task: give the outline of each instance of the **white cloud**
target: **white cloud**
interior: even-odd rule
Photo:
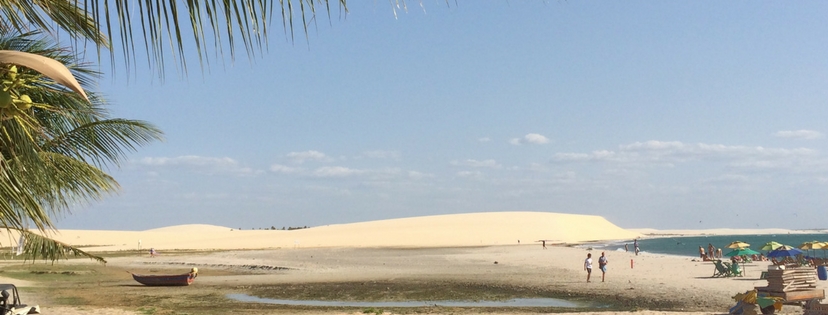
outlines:
[[[250,175],[261,174],[262,171],[240,166],[234,159],[226,157],[221,158],[197,156],[193,155],[173,157],[146,157],[135,162],[140,165],[155,167],[164,167],[185,168],[207,173],[233,173],[237,175]]]
[[[362,157],[363,156],[367,158],[382,159],[399,159],[400,157],[400,153],[395,151],[373,150],[375,151],[367,151],[362,153]]]
[[[790,130],[786,131],[779,131],[773,134],[774,136],[782,138],[802,139],[809,140],[821,138],[823,137],[823,134],[817,131],[809,130]]]
[[[238,165],[236,161],[227,157],[221,158],[194,156],[196,155],[186,155],[188,156],[171,157],[146,157],[139,160],[139,164],[155,166],[187,165],[192,166],[233,166]]]
[[[605,162],[626,163],[632,165],[637,163],[643,166],[655,164],[665,166],[673,166],[677,163],[702,160],[715,161],[724,161],[735,167],[768,168],[791,167],[801,163],[805,160],[817,157],[817,152],[811,149],[804,148],[790,149],[741,146],[730,146],[719,144],[708,144],[702,143],[690,144],[674,141],[646,141],[620,145],[617,151],[600,150],[589,153],[558,153],[553,156],[553,161],[562,162]]]
[[[522,138],[513,138],[509,140],[509,143],[514,145],[531,144],[547,144],[551,141],[546,137],[536,133],[531,133],[526,135]]]
[[[314,176],[319,177],[345,177],[355,175],[359,175],[365,172],[361,170],[338,166],[333,166],[331,167],[323,167],[316,169],[313,173]]]
[[[323,153],[318,151],[312,150],[307,151],[299,152],[291,152],[287,154],[287,157],[291,158],[294,162],[299,163],[303,163],[310,160],[317,161],[324,161],[330,159]]]
[[[274,164],[270,166],[270,170],[277,173],[283,173],[287,174],[294,173],[302,171],[302,169],[300,168],[289,167],[284,165],[276,164]]]
[[[451,164],[454,165],[471,167],[480,168],[501,168],[502,166],[492,159],[489,159],[480,161],[472,159],[468,159],[464,161],[452,161]]]
[[[461,171],[456,173],[458,177],[470,178],[474,178],[478,179],[483,177],[483,176],[482,172],[478,171]]]
[[[418,179],[429,178],[433,178],[434,176],[433,174],[429,174],[416,171],[408,171],[408,177],[412,179]]]
[[[728,174],[724,174],[716,177],[705,179],[701,182],[708,184],[742,184],[749,183],[751,179],[747,176],[743,175]]]

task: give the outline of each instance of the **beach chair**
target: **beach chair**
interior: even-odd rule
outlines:
[[[729,275],[731,276],[737,276],[742,277],[744,276],[743,271],[740,264],[738,263],[733,263],[730,267],[731,274]]]
[[[731,274],[731,272],[729,263],[722,262],[721,260],[714,260],[715,267],[713,276],[711,277],[729,277]]]

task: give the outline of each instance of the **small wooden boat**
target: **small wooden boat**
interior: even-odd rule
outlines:
[[[146,275],[132,274],[133,279],[142,284],[149,286],[187,286],[193,283],[194,280],[197,276],[198,268],[192,268],[191,272],[185,274],[171,275]]]

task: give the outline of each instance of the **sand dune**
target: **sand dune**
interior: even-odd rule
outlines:
[[[142,248],[171,249],[249,249],[311,247],[435,247],[501,245],[547,240],[564,243],[576,243],[592,241],[633,239],[641,234],[620,228],[599,216],[539,212],[491,212],[417,217],[323,226],[290,231],[274,230],[242,230],[210,225],[196,224],[168,227],[142,231],[61,230],[53,237],[69,244],[86,246],[89,251],[137,249],[140,240]]]

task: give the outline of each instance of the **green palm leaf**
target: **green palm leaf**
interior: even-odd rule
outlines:
[[[188,65],[185,57],[192,48],[196,54],[202,68],[209,63],[210,57],[208,49],[210,42],[218,55],[224,57],[224,44],[229,49],[230,59],[234,60],[236,56],[236,46],[239,41],[249,57],[253,57],[267,47],[268,26],[273,16],[274,6],[280,7],[283,28],[292,41],[296,29],[303,29],[306,39],[308,35],[308,21],[314,20],[317,7],[323,6],[330,17],[330,0],[279,0],[278,5],[270,0],[143,0],[133,1],[87,0],[82,2],[74,0],[0,0],[0,29],[19,31],[42,30],[55,34],[55,25],[75,38],[93,43],[101,57],[101,50],[111,49],[108,39],[117,39],[127,70],[136,65],[136,45],[146,50],[148,65],[163,77],[167,57],[171,57],[180,72],[186,73]],[[347,11],[346,0],[338,0],[339,9]],[[185,38],[192,38],[193,47],[186,47]],[[111,53],[112,65],[117,64],[114,59],[116,54]],[[299,21],[303,24],[298,27],[293,25]]]
[[[42,234],[54,229],[53,216],[70,211],[73,206],[101,199],[119,188],[118,182],[100,168],[111,164],[117,166],[126,157],[126,153],[152,141],[161,139],[161,131],[146,122],[131,120],[109,118],[105,110],[106,102],[96,93],[86,88],[88,97],[67,90],[61,81],[45,77],[37,67],[23,62],[16,73],[17,78],[25,78],[26,84],[2,82],[3,87],[19,99],[24,94],[32,100],[31,106],[7,108],[0,112],[0,226],[8,230],[25,231],[26,243],[24,251],[27,258],[52,260],[66,258],[66,253],[103,261],[103,259],[67,245],[28,231],[27,226],[32,225]],[[11,35],[0,30],[0,50],[10,47],[35,51],[39,56],[34,60],[47,59],[59,64],[70,76],[83,78],[75,83],[82,86],[96,78],[97,73],[77,63],[72,51],[59,48],[45,38],[36,38],[37,32]],[[0,65],[0,75],[8,77],[9,66]]]
[[[41,259],[48,260],[53,262],[57,260],[75,257],[87,258],[95,260],[101,263],[107,263],[104,258],[86,252],[75,247],[55,240],[32,232],[27,230],[17,230],[18,233],[22,234],[23,244],[23,256],[26,261],[31,260],[33,261]]]

